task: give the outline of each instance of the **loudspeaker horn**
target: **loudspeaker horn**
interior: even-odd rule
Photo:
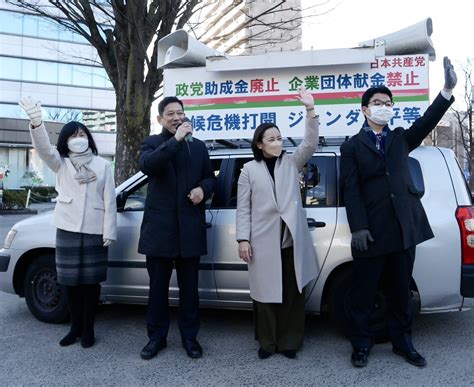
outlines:
[[[226,55],[209,47],[190,36],[185,30],[178,30],[158,40],[158,59],[157,67],[162,69],[169,68],[189,67],[204,66],[206,63],[206,58],[212,56],[219,56],[223,57]]]
[[[385,55],[425,54],[429,54],[430,60],[435,60],[436,55],[434,46],[430,37],[433,31],[433,25],[431,17],[398,31],[359,43],[359,47],[375,47],[379,45],[385,45]]]

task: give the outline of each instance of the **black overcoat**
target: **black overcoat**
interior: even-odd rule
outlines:
[[[449,101],[439,94],[422,117],[416,120],[410,128],[405,131],[401,126],[388,132],[385,143],[385,155],[380,154],[364,128],[341,146],[340,181],[342,196],[346,209],[351,232],[368,229],[375,240],[369,244],[369,251],[363,252],[352,248],[352,257],[373,257],[407,249],[433,237],[432,231],[420,200],[420,194],[414,185],[408,167],[408,154],[420,145],[423,140],[437,124],[454,100],[453,96]]]
[[[164,129],[160,135],[151,135],[143,140],[139,162],[141,171],[148,176],[149,182],[144,214],[141,228],[138,252],[149,256],[168,257],[193,257],[207,254],[205,211],[205,202],[213,193],[216,181],[207,149],[203,142],[194,137],[192,142],[179,141],[168,131]],[[200,186],[204,193],[204,200],[199,204],[194,206],[187,196],[192,189]]]

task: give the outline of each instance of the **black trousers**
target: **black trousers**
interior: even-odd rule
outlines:
[[[198,333],[200,325],[198,283],[200,257],[180,258],[175,259],[162,257],[146,256],[146,264],[150,279],[148,307],[146,318],[148,336],[150,340],[158,340],[162,338],[166,338],[169,330],[170,321],[169,312],[169,283],[173,269],[175,266],[179,289],[179,314],[178,325],[182,339],[195,339]]]
[[[376,293],[379,287],[380,279],[383,278],[385,294],[387,298],[389,335],[393,345],[404,350],[412,349],[411,331],[413,318],[411,303],[410,285],[415,257],[415,247],[399,252],[375,257],[354,259],[354,282],[351,294],[351,305],[350,309],[351,317],[351,341],[353,348],[370,348],[374,345],[373,334],[369,328],[370,316],[373,310]]]

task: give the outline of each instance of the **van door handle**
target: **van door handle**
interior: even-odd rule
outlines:
[[[307,223],[309,228],[322,228],[326,226],[326,223],[324,222],[316,221],[315,219],[311,218],[307,218]]]

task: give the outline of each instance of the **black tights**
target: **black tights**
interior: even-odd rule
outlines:
[[[65,286],[68,300],[68,306],[71,318],[71,331],[77,336],[90,335],[94,336],[94,324],[96,309],[100,296],[101,285],[98,283],[96,284],[92,284],[73,286]]]

